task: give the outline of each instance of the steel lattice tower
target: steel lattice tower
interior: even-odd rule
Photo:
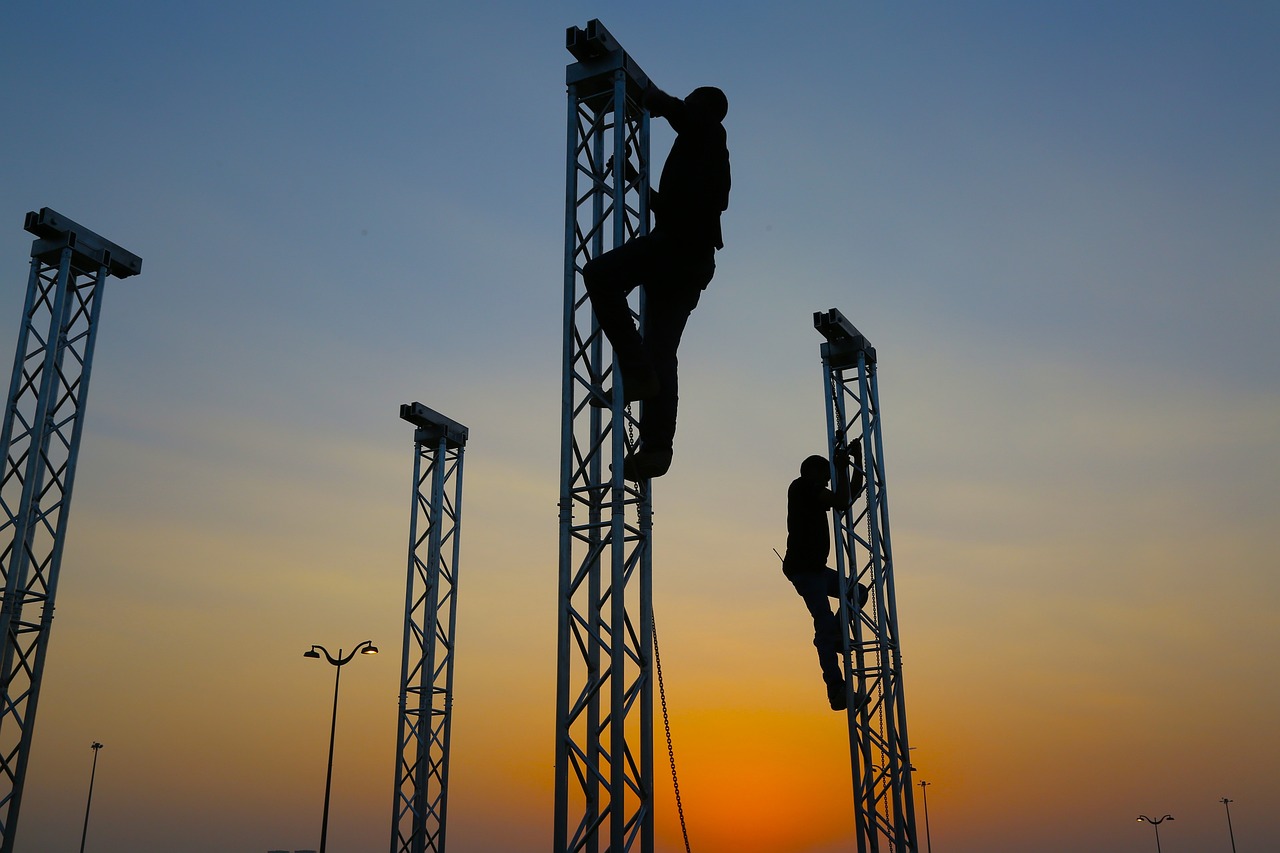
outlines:
[[[38,237],[32,244],[29,282],[0,442],[4,457],[0,502],[3,507],[0,562],[4,587],[0,613],[0,810],[0,852],[13,850],[64,544],[104,286],[108,275],[124,278],[139,273],[142,259],[47,208],[26,215],[25,229]]]
[[[833,512],[836,565],[840,578],[841,623],[850,626],[844,633],[845,678],[850,692],[847,712],[858,851],[918,851],[896,603],[877,378],[875,348],[838,310],[814,313],[814,326],[827,340],[821,347],[830,454],[846,449],[865,473],[865,486],[848,507]],[[846,594],[859,581],[871,588],[870,601],[855,619],[850,619]]]
[[[559,564],[558,655],[554,851],[616,852],[653,850],[651,505],[648,481],[629,483],[622,478],[622,460],[634,447],[635,416],[614,394],[612,408],[594,408],[588,403],[618,376],[579,275],[586,261],[648,230],[649,115],[639,104],[648,79],[597,19],[584,28],[568,28],[566,45],[577,61],[567,67],[568,108]]]
[[[414,470],[405,607],[405,621],[397,743],[396,788],[393,805],[391,853],[444,853],[445,841],[450,736],[452,712],[457,583],[462,497],[463,456],[469,430],[417,402],[400,406],[400,417],[415,426]]]

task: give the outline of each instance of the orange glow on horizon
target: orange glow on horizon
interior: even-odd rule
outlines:
[[[799,853],[852,831],[852,810],[839,804],[849,804],[850,794],[846,750],[838,746],[832,756],[832,728],[839,728],[844,717],[832,714],[830,727],[816,714],[770,711],[727,713],[722,710],[705,710],[680,721],[676,744],[682,799],[692,845],[711,853]],[[665,760],[654,771],[666,788],[660,787],[657,799],[659,839],[678,848],[683,847]]]

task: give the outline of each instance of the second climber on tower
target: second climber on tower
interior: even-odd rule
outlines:
[[[728,107],[726,95],[716,87],[695,88],[684,100],[669,95],[649,83],[643,94],[643,103],[652,115],[666,119],[676,133],[656,190],[651,190],[649,202],[657,220],[651,233],[637,237],[589,261],[583,269],[584,283],[599,324],[616,353],[624,402],[644,400],[638,449],[624,460],[623,473],[628,480],[642,480],[666,474],[672,459],[678,399],[677,351],[687,320],[715,273],[715,251],[724,247],[719,216],[727,208],[731,179],[724,121]],[[644,329],[638,331],[625,297],[637,284],[645,289]]]
[[[810,456],[801,463],[799,476],[790,484],[787,494],[787,545],[782,570],[805,604],[812,618],[814,630],[813,640],[831,708],[838,711],[846,710],[848,693],[840,659],[842,622],[832,609],[829,599],[839,599],[840,578],[836,570],[826,565],[832,543],[827,523],[829,511],[845,509],[862,490],[861,442],[856,438],[852,443],[852,456],[848,449],[837,449],[830,463],[822,456]],[[854,618],[869,599],[869,587],[852,581],[847,593],[849,615]],[[837,476],[834,491],[828,487],[832,468]]]

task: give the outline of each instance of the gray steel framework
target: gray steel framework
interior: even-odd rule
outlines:
[[[414,470],[405,607],[405,624],[397,737],[396,789],[393,804],[391,853],[441,853],[445,851],[450,738],[452,711],[458,564],[462,502],[463,457],[468,434],[467,428],[417,402],[400,406],[400,417],[415,426]]]
[[[108,275],[124,278],[139,273],[142,259],[47,208],[26,215],[25,229],[38,237],[32,244],[29,281],[0,441],[4,462],[0,483],[0,569],[3,573],[3,599],[0,614],[0,852],[13,850],[64,544],[104,285]]]
[[[581,281],[581,267],[590,259],[648,230],[649,116],[639,103],[648,79],[597,19],[583,28],[568,28],[566,45],[577,61],[567,67],[568,100],[566,221],[564,285],[557,696],[554,840],[555,853],[653,851],[653,692],[652,677],[651,502],[648,482],[630,483],[621,477],[622,460],[634,447],[635,417],[615,394],[609,409],[589,405],[616,377],[612,354],[597,324]]]
[[[848,507],[833,512],[836,568],[840,575],[841,622],[850,627],[844,632],[843,651],[849,702],[847,711],[858,851],[918,851],[907,728],[884,463],[875,348],[838,310],[814,313],[814,326],[827,340],[821,347],[829,450],[847,449],[865,473],[865,486]],[[846,593],[858,581],[871,588],[870,602],[854,619],[848,611]]]

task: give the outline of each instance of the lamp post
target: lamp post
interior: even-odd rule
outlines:
[[[1138,815],[1137,822],[1146,822],[1152,825],[1155,829],[1155,833],[1157,845],[1157,853],[1161,853],[1161,849],[1159,839],[1159,824],[1165,821],[1174,819],[1172,815],[1167,814],[1158,819],[1153,819],[1144,815]]]
[[[343,657],[341,648],[336,659],[324,646],[314,645],[303,656],[309,658],[318,658],[322,656],[336,668],[335,677],[335,684],[324,801],[322,820],[322,826],[319,853],[325,853],[327,838],[327,825],[330,800],[334,745],[336,730],[336,718],[341,667],[351,661],[357,654],[376,655],[379,650],[367,639],[361,643],[349,654]]]
[[[1230,815],[1229,804],[1234,801],[1225,797],[1220,799],[1226,810],[1231,845],[1233,853],[1236,853],[1236,849]]]
[[[96,773],[96,760],[98,756],[98,750],[104,747],[102,743],[94,741],[91,745],[93,752],[93,759],[91,771],[91,777],[86,807],[86,811],[82,834],[82,839],[80,847],[80,853],[84,853],[87,837],[87,833],[94,780]]]
[[[926,827],[927,853],[931,853],[931,838],[929,826],[929,818],[927,798],[927,786],[933,783],[922,780],[918,783],[922,790],[922,794]]]

